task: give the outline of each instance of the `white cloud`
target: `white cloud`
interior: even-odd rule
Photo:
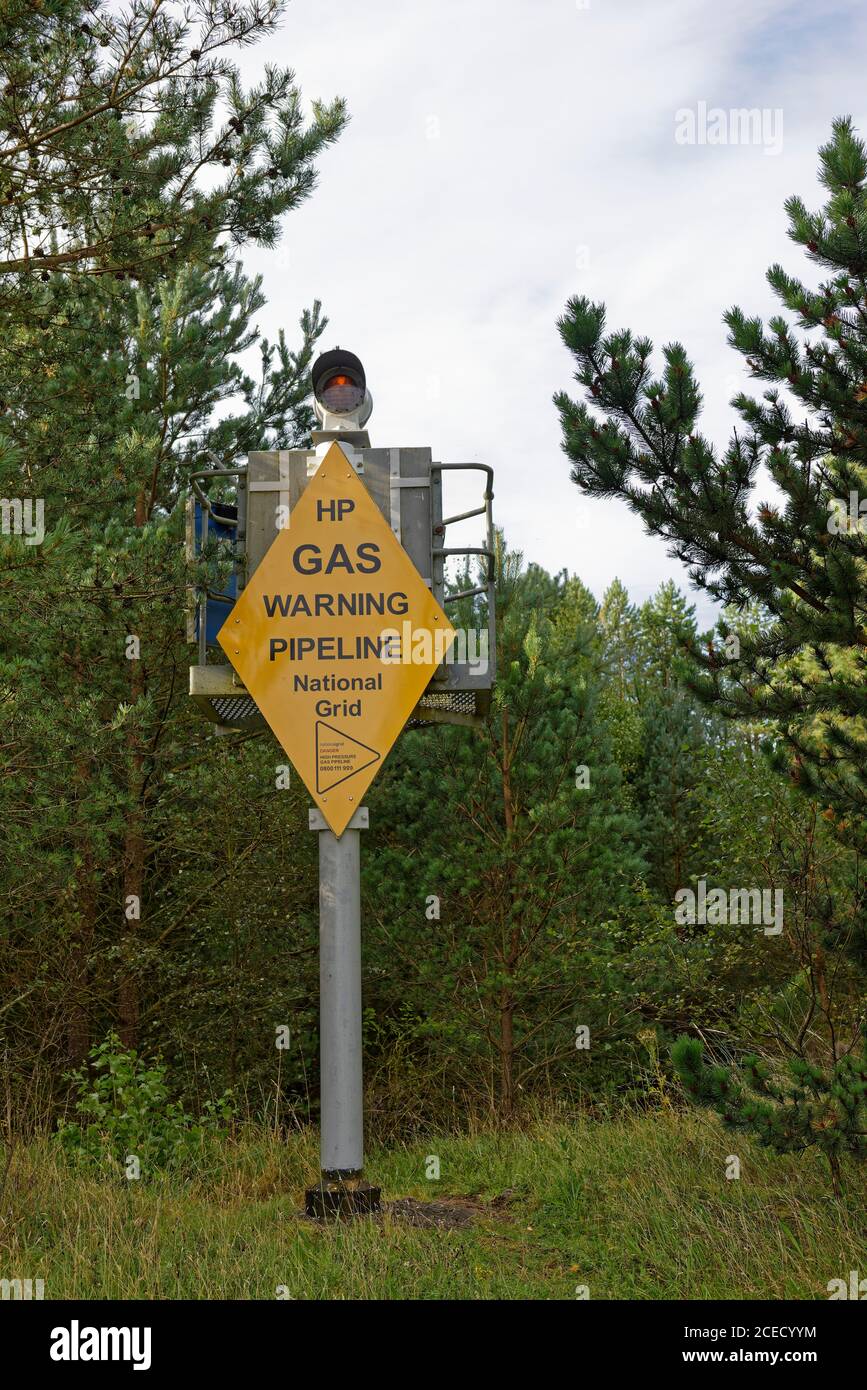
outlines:
[[[293,326],[303,306],[319,296],[331,320],[326,346],[348,345],[364,360],[376,404],[370,430],[376,444],[430,444],[441,460],[479,459],[496,467],[496,515],[512,544],[546,567],[576,570],[598,596],[616,574],[640,600],[671,574],[685,583],[684,571],[618,502],[586,501],[569,481],[551,394],[571,381],[571,365],[554,326],[568,296],[580,292],[606,300],[610,325],[685,344],[698,367],[706,402],[703,430],[723,446],[733,420],[726,401],[743,380],[739,358],[726,347],[721,314],[732,302],[765,314],[773,307],[764,272],[774,259],[809,274],[786,234],[782,200],[795,190],[817,204],[816,155],[835,115],[849,112],[866,128],[863,93],[864,11],[854,2],[820,6],[782,1],[592,0],[588,10],[569,0],[367,0],[363,5],[324,5],[315,0],[292,0],[283,28],[266,46],[243,55],[248,78],[263,59],[293,67],[306,98],[345,95],[353,119],[343,139],[321,162],[320,188],[303,208],[287,218],[283,255],[248,248],[245,263],[262,274],[269,304],[261,319],[266,332]],[[703,100],[710,106],[783,108],[784,148],[773,158],[754,146],[680,146],[674,141],[675,111]]]

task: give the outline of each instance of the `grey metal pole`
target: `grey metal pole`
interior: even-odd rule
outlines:
[[[360,831],[348,828],[339,839],[329,830],[319,832],[321,1112],[321,1168],[324,1173],[354,1179],[363,1168],[361,956],[360,913]]]
[[[310,827],[319,834],[320,974],[320,1100],[321,1106],[320,1187],[308,1190],[306,1205],[308,1214],[320,1217],[368,1212],[379,1207],[379,1192],[363,1180],[362,1020],[361,977],[360,832],[369,825],[367,807],[358,809],[341,837],[336,837],[317,808],[310,811]]]

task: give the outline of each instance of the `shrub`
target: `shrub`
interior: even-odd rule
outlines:
[[[186,1113],[180,1103],[170,1099],[166,1078],[167,1067],[159,1056],[149,1064],[133,1050],[124,1047],[114,1032],[89,1053],[89,1065],[69,1075],[77,1097],[74,1110],[79,1119],[75,1122],[61,1121],[57,1137],[68,1155],[82,1159],[121,1165],[131,1177],[131,1160],[136,1158],[142,1176],[161,1168],[176,1167],[200,1151],[207,1137],[215,1135],[234,1117],[235,1107],[230,1090],[217,1101],[206,1102],[203,1115],[197,1119]]]
[[[737,1069],[745,1084],[741,1084],[731,1069],[706,1063],[700,1041],[681,1036],[672,1049],[672,1060],[688,1097],[696,1104],[716,1110],[727,1129],[750,1133],[759,1143],[780,1153],[803,1152],[815,1146],[828,1160],[835,1194],[840,1192],[840,1157],[847,1152],[863,1160],[867,1152],[867,1041],[860,1054],[848,1054],[836,1060],[827,1072],[801,1057],[787,1058],[788,1078],[777,1081],[768,1064],[755,1055],[745,1056]]]

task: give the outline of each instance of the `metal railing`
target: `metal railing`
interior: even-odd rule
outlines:
[[[204,552],[208,542],[209,520],[213,513],[213,507],[228,504],[213,503],[200,484],[201,480],[211,480],[223,477],[231,477],[238,480],[237,493],[237,514],[235,520],[235,535],[233,545],[233,564],[237,581],[238,593],[244,586],[244,552],[246,513],[246,489],[241,481],[246,477],[247,468],[245,464],[232,467],[221,467],[198,471],[190,476],[190,485],[193,493],[200,506],[202,519],[199,549]],[[196,589],[197,596],[198,636],[197,648],[198,664],[205,665],[207,661],[207,622],[209,598],[224,600],[226,596],[210,589],[205,585]],[[194,517],[193,528],[189,548],[188,559],[197,559]],[[224,525],[230,524],[226,519],[220,518]]]
[[[463,512],[434,521],[434,535],[444,536],[448,527],[478,516],[485,516],[485,546],[433,546],[431,558],[443,565],[447,558],[457,556],[467,559],[471,556],[481,556],[487,560],[484,582],[445,596],[443,600],[444,607],[465,599],[483,595],[487,596],[487,621],[491,679],[492,684],[495,673],[496,647],[495,604],[495,565],[494,530],[492,510],[493,493],[493,467],[476,462],[461,463],[431,463],[431,476],[448,471],[480,471],[486,475],[486,484],[481,505]]]

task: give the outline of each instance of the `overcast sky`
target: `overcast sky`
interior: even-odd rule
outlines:
[[[850,113],[866,133],[867,6],[849,0],[491,0],[366,0],[355,4],[292,0],[280,34],[242,59],[248,78],[264,59],[294,68],[305,99],[345,96],[352,119],[344,137],[321,161],[319,187],[305,207],[289,216],[279,249],[244,251],[245,266],[262,274],[269,303],[260,320],[267,334],[283,324],[291,336],[302,308],[318,296],[331,321],[323,346],[345,345],[362,356],[375,402],[369,431],[374,445],[430,445],[440,461],[480,460],[496,468],[495,516],[512,546],[548,568],[576,572],[599,598],[616,575],[640,601],[672,574],[688,587],[685,571],[620,503],[584,499],[569,479],[551,392],[571,384],[571,363],[555,327],[567,297],[582,292],[607,303],[609,328],[627,326],[659,343],[679,338],[697,365],[706,403],[701,428],[717,445],[725,444],[733,418],[726,402],[741,385],[740,357],[726,346],[722,311],[733,303],[765,316],[774,306],[763,275],[775,259],[809,278],[809,267],[786,236],[783,198],[796,191],[817,205],[816,154],[836,114]],[[750,143],[734,143],[739,128],[712,115],[745,107],[764,111],[764,133]],[[701,102],[728,143],[683,143],[687,109],[702,129]],[[690,591],[702,619],[710,619],[710,604]]]

